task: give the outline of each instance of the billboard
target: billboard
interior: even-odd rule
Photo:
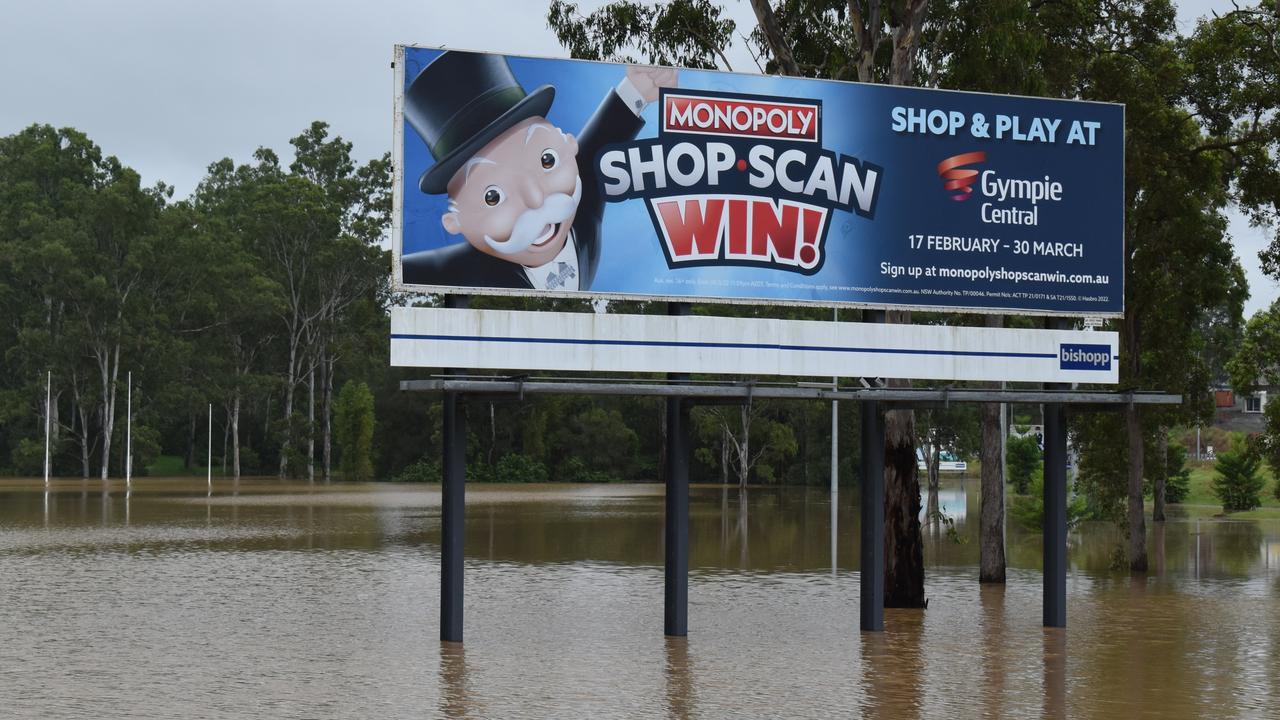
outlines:
[[[391,365],[405,367],[455,367],[472,369],[650,373],[665,372],[787,376],[901,378],[949,381],[993,381],[1110,384],[1118,383],[1119,333],[1075,330],[1035,330],[954,326],[804,321],[778,319],[395,307],[391,309]]]
[[[1123,188],[1124,108],[1120,105],[492,54],[397,46],[396,55],[394,283],[409,290],[699,301],[755,302],[1111,317],[1123,314]]]

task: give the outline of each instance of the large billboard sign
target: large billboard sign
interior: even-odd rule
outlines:
[[[396,47],[395,283],[410,290],[883,307],[1115,317],[1123,313],[1123,106],[828,81]]]

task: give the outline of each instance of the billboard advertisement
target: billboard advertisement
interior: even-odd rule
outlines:
[[[1120,105],[408,47],[396,47],[394,282],[398,288],[422,291],[879,307],[1109,317],[1123,314],[1123,188],[1124,108]]]

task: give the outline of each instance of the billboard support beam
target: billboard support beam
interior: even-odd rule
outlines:
[[[665,533],[664,635],[680,637],[687,636],[688,617],[689,501],[689,405],[682,396],[671,396],[666,399]],[[689,315],[689,303],[668,303],[667,314],[674,316]],[[667,378],[672,382],[686,382],[690,377],[683,373],[670,373]]]
[[[1065,405],[1051,402],[1044,405],[1044,483],[1043,494],[1044,512],[1043,535],[1043,626],[1064,628],[1066,624],[1067,525],[1066,498],[1067,433]],[[1067,320],[1054,319],[1046,322],[1047,326],[1058,330],[1067,326]],[[1046,383],[1046,390],[1071,389],[1068,384]]]
[[[458,392],[444,392],[442,466],[440,638],[445,642],[463,642],[463,577],[465,510],[466,432],[465,419]],[[451,308],[466,308],[470,299],[464,295],[446,295],[445,306]],[[457,374],[458,370],[446,368],[445,376]]]

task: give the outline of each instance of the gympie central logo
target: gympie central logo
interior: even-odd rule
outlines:
[[[661,123],[656,137],[606,146],[596,159],[599,186],[607,202],[644,199],[670,268],[693,266],[762,266],[810,275],[819,271],[825,259],[825,245],[833,209],[873,219],[883,171],[880,166],[824,149],[821,140],[821,101],[721,93],[663,90],[660,101]]]
[[[1061,344],[1059,352],[1060,369],[1067,370],[1110,370],[1112,357],[1110,345],[1082,344]]]

